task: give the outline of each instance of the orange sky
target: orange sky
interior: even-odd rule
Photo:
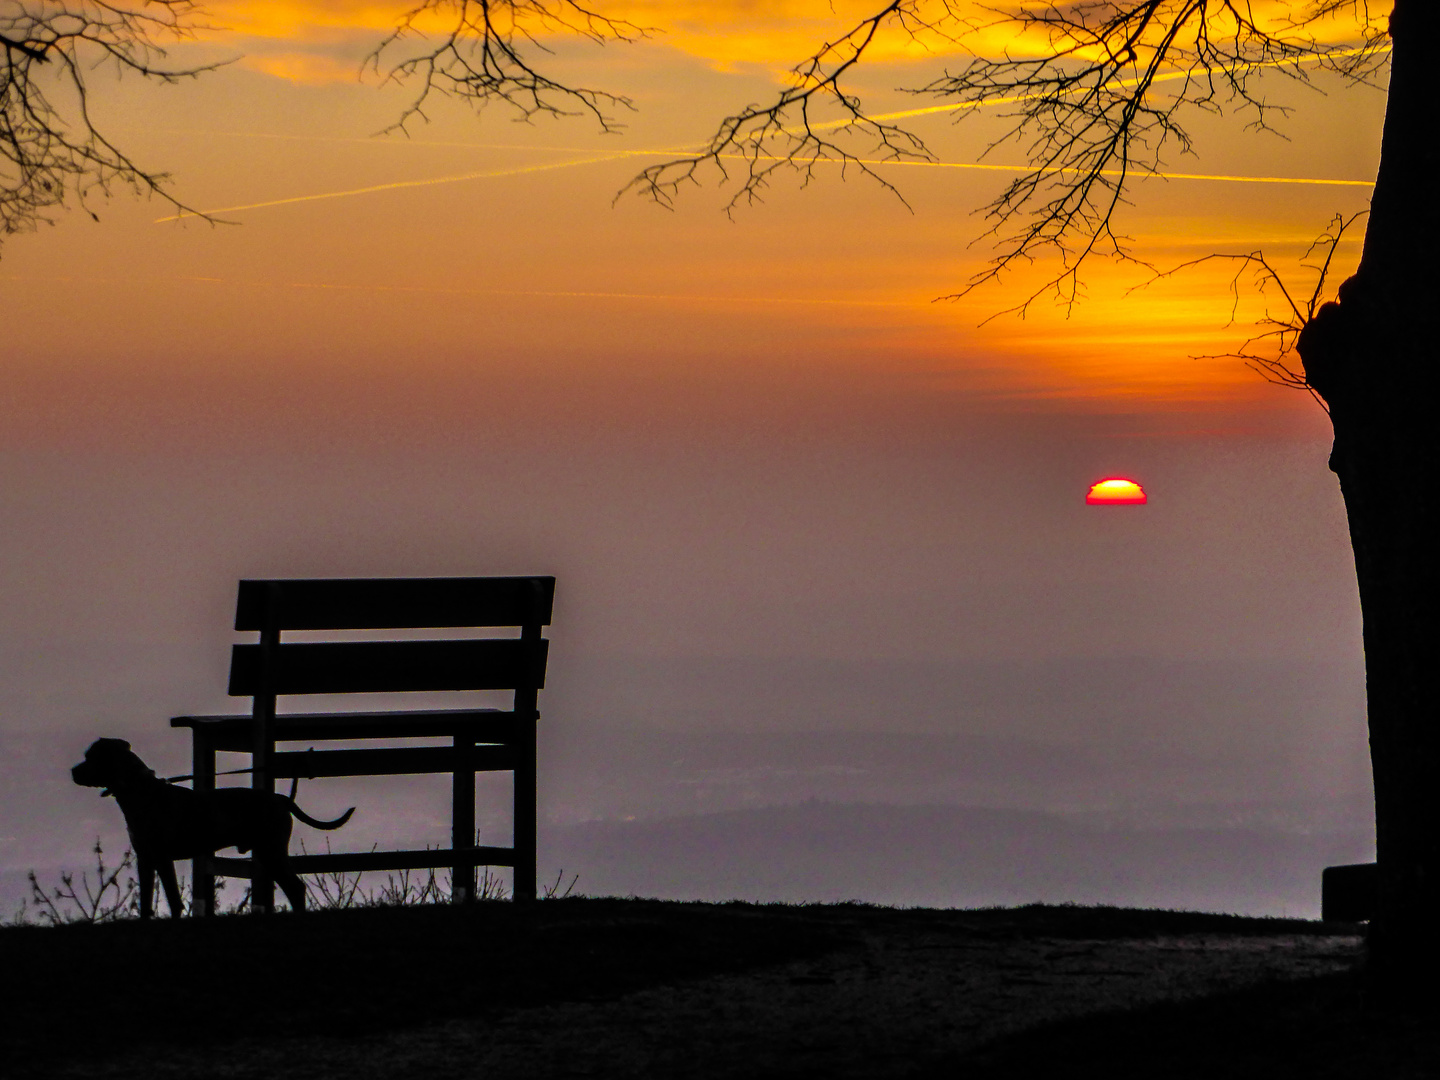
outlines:
[[[208,459],[277,515],[273,528],[204,565],[210,585],[257,574],[476,572],[451,558],[476,526],[468,516],[437,523],[433,546],[398,517],[351,560],[283,558],[319,520],[275,548],[291,503],[329,505],[375,470],[420,469],[414,495],[441,513],[493,482],[538,492],[536,537],[564,530],[565,508],[538,493],[580,483],[603,519],[606,487],[666,470],[667,499],[643,538],[618,525],[609,553],[654,543],[666,552],[631,562],[695,581],[738,558],[798,589],[792,572],[745,536],[745,522],[775,513],[763,478],[815,467],[842,520],[914,460],[949,463],[893,522],[898,537],[931,531],[935,506],[974,507],[973,489],[1005,492],[977,528],[999,563],[966,556],[957,583],[1051,580],[1094,516],[1042,528],[1056,562],[1014,561],[1012,537],[1038,514],[1069,513],[1098,475],[1137,475],[1152,493],[1147,520],[1182,511],[1145,468],[1187,477],[1264,468],[1270,439],[1291,449],[1305,499],[1326,507],[1323,543],[1339,542],[1338,612],[1239,633],[1219,615],[1117,624],[1107,649],[1307,651],[1296,628],[1328,619],[1341,640],[1353,632],[1338,499],[1323,467],[1327,420],[1307,395],[1268,385],[1233,359],[1199,359],[1242,341],[1267,301],[1245,291],[1232,326],[1228,270],[1208,266],[1133,292],[1146,273],[1097,261],[1085,273],[1086,300],[1070,313],[1041,302],[1023,319],[992,316],[1024,291],[1024,276],[953,303],[934,300],[963,284],[988,256],[975,211],[1005,176],[967,168],[997,128],[985,115],[957,128],[942,114],[913,118],[942,165],[890,170],[914,212],[861,177],[776,186],[764,204],[724,218],[725,188],[689,191],[672,213],[635,198],[612,199],[654,151],[702,141],[724,111],[773,91],[775,64],[799,29],[822,36],[837,24],[823,4],[766,10],[750,65],[729,52],[753,19],[737,5],[704,37],[708,9],[653,7],[683,30],[632,46],[557,46],[556,74],[630,94],[639,106],[622,135],[604,136],[580,119],[516,124],[502,112],[442,107],[408,139],[374,135],[397,117],[406,92],[351,79],[289,77],[247,61],[170,88],[127,82],[97,98],[97,117],[143,161],[171,169],[178,195],[234,223],[173,222],[164,204],[120,198],[8,242],[0,272],[6,330],[0,452],[72,455],[102,471],[137,453],[159,477]],[[1332,214],[1362,208],[1374,169],[1384,96],[1364,89],[1323,95],[1271,79],[1264,90],[1295,107],[1284,142],[1211,119],[1194,125],[1197,154],[1172,170],[1232,178],[1151,181],[1136,188],[1122,223],[1140,256],[1162,267],[1217,251],[1264,251],[1287,273]],[[331,5],[224,5],[214,10],[236,30],[194,49],[338,58],[353,66],[394,10]],[[959,639],[938,605],[934,649],[1077,650],[1099,641],[1090,608]],[[203,510],[149,494],[125,511],[211,544],[247,506]],[[696,570],[690,503],[711,476],[741,504]],[[934,75],[936,59],[879,62],[858,75],[876,110],[913,108],[917,100],[888,89]],[[1267,516],[1243,501],[1216,506],[1218,532],[1242,544]],[[739,612],[729,628],[697,630],[697,650],[742,649],[750,617]],[[904,589],[956,573],[939,545]],[[667,618],[635,616],[633,641],[644,643]],[[1201,588],[1203,605],[1229,589],[1248,612],[1248,585]],[[50,546],[20,535],[17,567]],[[43,619],[56,600],[37,585],[32,616]],[[846,629],[821,652],[863,649]],[[76,536],[67,512],[36,525]],[[1224,578],[1235,557],[1195,556]],[[796,521],[793,537],[845,534]],[[839,570],[825,596],[854,595]],[[863,617],[835,615],[816,626],[859,626]],[[1348,241],[1339,255],[1342,275],[1359,250]],[[1246,182],[1235,177],[1299,177],[1299,183]]]
[[[558,73],[633,96],[639,108],[622,135],[602,138],[583,120],[516,125],[498,108],[479,118],[443,103],[411,139],[373,136],[397,115],[406,93],[355,81],[358,61],[400,8],[335,2],[212,5],[216,30],[177,56],[245,54],[239,64],[178,87],[106,86],[99,115],[142,161],[169,169],[178,195],[236,225],[158,224],[165,207],[119,199],[101,207],[100,225],[75,213],[37,235],[11,239],[0,270],[7,307],[38,311],[61,291],[71,297],[63,326],[26,318],[6,347],[10,364],[53,371],[56,356],[98,372],[160,370],[204,356],[213,371],[274,361],[313,367],[343,356],[347,367],[539,364],[625,374],[717,362],[748,370],[809,365],[821,379],[922,369],[955,392],[1012,402],[1064,401],[1085,409],[1112,400],[1173,409],[1227,402],[1273,412],[1313,407],[1264,385],[1235,361],[1194,360],[1242,341],[1267,302],[1247,290],[1231,327],[1228,269],[1210,266],[1132,293],[1146,273],[1096,262],[1084,276],[1088,300],[1071,314],[1042,303],[1023,321],[1008,316],[977,325],[1025,293],[1025,275],[956,303],[931,302],[963,284],[988,255],[976,210],[1010,174],[968,169],[997,126],[988,116],[955,128],[944,114],[908,120],[942,158],[939,167],[881,167],[915,209],[913,214],[863,178],[827,178],[803,193],[781,183],[765,204],[726,222],[715,186],[687,194],[674,214],[614,193],[656,153],[702,141],[726,110],[765,95],[784,59],[834,32],[865,6],[818,4],[628,4],[615,13],[668,31],[639,44],[590,47],[559,43]],[[1172,160],[1171,172],[1233,178],[1150,181],[1138,188],[1122,222],[1139,256],[1163,267],[1213,251],[1264,251],[1296,281],[1309,282],[1296,260],[1333,214],[1363,208],[1377,153],[1383,95],[1365,90],[1302,91],[1277,78],[1265,90],[1297,107],[1283,139],[1237,134],[1231,122],[1197,123],[1197,157]],[[888,87],[922,82],[943,67],[943,55],[906,59],[893,58],[861,70],[856,84],[879,111],[917,106]],[[1346,184],[1243,182],[1245,176],[1350,181]],[[1358,237],[1341,250],[1342,271],[1358,255]],[[1019,160],[1003,147],[991,163]]]
[[[823,42],[834,41],[880,7],[865,0],[782,0],[765,4],[747,0],[622,0],[596,8],[599,12],[668,47],[722,69],[754,64],[781,74]],[[294,65],[285,73],[298,80],[348,79],[354,72],[342,63],[329,66],[346,44],[365,52],[414,5],[399,3],[357,3],[344,0],[287,0],[277,3],[246,0],[213,0],[205,6],[216,30],[199,35],[223,48],[246,43],[246,65],[280,74],[286,58]],[[1042,51],[1047,41],[1038,31],[1017,37],[1013,26],[997,22],[982,5],[951,2],[947,5],[920,3],[915,8],[934,25],[912,34],[896,25],[884,25],[868,55],[871,60],[925,61],[968,55],[969,49],[985,53]],[[1259,0],[1247,7],[1258,24],[1282,32],[1294,5],[1276,0]],[[1313,28],[1320,40],[1349,43],[1357,36],[1349,20],[1337,17]],[[443,7],[421,16],[415,24],[422,29],[446,29],[455,8]],[[528,23],[546,42],[563,41],[565,33],[533,21]],[[961,19],[973,24],[962,33]]]

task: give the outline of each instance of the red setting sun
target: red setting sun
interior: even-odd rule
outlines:
[[[1091,505],[1142,505],[1148,501],[1143,488],[1135,481],[1124,478],[1113,477],[1103,479],[1091,485],[1086,497],[1086,504]]]

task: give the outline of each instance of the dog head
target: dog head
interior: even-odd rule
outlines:
[[[77,785],[102,788],[101,796],[111,796],[114,789],[135,781],[153,778],[154,774],[132,750],[127,740],[112,738],[99,738],[86,750],[83,761],[72,768],[72,779]]]

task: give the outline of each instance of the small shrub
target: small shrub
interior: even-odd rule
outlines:
[[[449,876],[442,881],[435,868],[427,868],[423,877],[408,869],[387,873],[385,885],[368,897],[370,906],[387,907],[402,907],[445,903],[450,899],[451,891]]]
[[[127,847],[117,867],[106,866],[102,844],[98,838],[93,850],[96,860],[94,885],[87,871],[81,873],[78,886],[72,873],[62,872],[60,886],[47,890],[32,869],[28,876],[32,896],[23,900],[8,925],[58,925],[107,922],[139,916],[139,885],[134,854]],[[378,907],[408,907],[448,903],[453,899],[452,872],[429,867],[422,873],[408,869],[387,873],[384,885],[363,889],[361,873],[330,872],[306,876],[307,907],[324,911]],[[475,883],[476,901],[508,900],[513,892],[500,874],[485,866]],[[236,901],[221,905],[225,877],[215,878],[215,910],[224,916],[249,912],[251,892],[248,886]],[[560,899],[570,896],[578,880],[578,873],[565,883],[562,869],[554,882],[539,888],[542,899]],[[185,916],[197,914],[191,882],[181,875],[179,882]],[[158,905],[163,893],[158,884],[152,893]],[[302,839],[300,852],[307,853]]]
[[[560,888],[564,873],[563,867],[557,874],[555,881],[548,885],[542,885],[540,889],[540,895],[542,899],[563,899],[570,896],[578,880],[578,873],[574,874],[562,892]]]
[[[133,853],[128,849],[123,853],[119,865],[112,868],[106,865],[101,840],[97,838],[93,851],[95,858],[95,884],[91,884],[88,872],[82,872],[77,886],[73,873],[61,872],[61,885],[51,890],[42,887],[33,869],[28,874],[33,918],[41,924],[55,926],[77,923],[103,923],[138,915],[139,893]],[[23,902],[15,920],[16,924],[30,923],[32,917]]]

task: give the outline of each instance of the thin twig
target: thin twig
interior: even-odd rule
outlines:
[[[396,28],[367,56],[362,69],[376,74],[382,82],[415,85],[414,96],[386,131],[406,132],[413,121],[428,122],[427,107],[434,96],[457,98],[478,110],[499,102],[511,108],[520,120],[530,122],[537,116],[590,115],[606,133],[622,127],[613,114],[616,109],[634,110],[630,98],[593,88],[565,84],[543,73],[530,59],[531,51],[551,52],[542,39],[545,35],[568,34],[602,44],[608,41],[633,42],[649,36],[653,30],[622,19],[612,19],[574,0],[426,0],[403,15]]]
[[[161,198],[189,216],[211,219],[185,205],[169,191],[169,174],[144,168],[97,127],[90,106],[91,73],[104,68],[170,85],[215,69],[220,63],[178,67],[168,64],[165,43],[193,37],[202,26],[197,5],[191,0],[133,0],[128,4],[96,0],[49,0],[43,3],[7,4],[0,8],[0,237],[34,229],[72,197],[94,218],[93,199],[111,194],[117,187]]]
[[[1250,288],[1263,297],[1271,289],[1277,290],[1284,303],[1284,310],[1276,315],[1267,308],[1255,325],[1261,329],[1230,352],[1200,355],[1191,359],[1238,359],[1271,383],[1307,392],[1328,412],[1328,406],[1309,383],[1302,370],[1296,370],[1292,360],[1301,331],[1312,320],[1321,305],[1337,251],[1347,231],[1367,214],[1368,210],[1347,217],[1337,212],[1326,229],[1311,244],[1299,262],[1315,276],[1314,285],[1300,301],[1277,269],[1261,250],[1240,254],[1216,253],[1186,261],[1163,271],[1156,271],[1151,278],[1131,289],[1130,293],[1210,262],[1230,262],[1237,266],[1229,284],[1232,301],[1228,326],[1235,325],[1246,275],[1253,279]]]

